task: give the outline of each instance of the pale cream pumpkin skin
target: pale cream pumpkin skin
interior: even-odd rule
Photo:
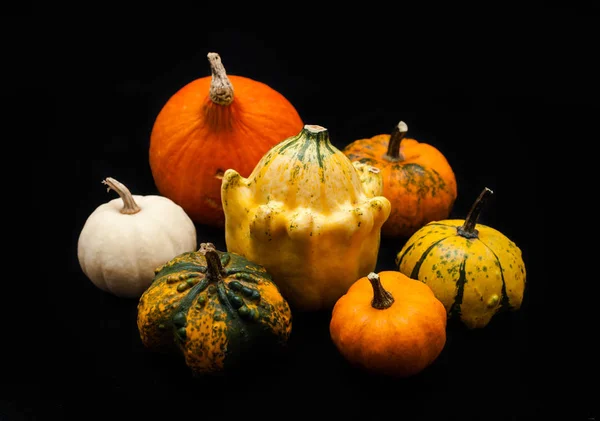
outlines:
[[[381,195],[383,185],[378,169],[362,164],[354,164],[340,151],[331,144],[327,128],[306,124],[299,133],[281,142],[264,155],[247,179],[231,168],[225,172],[222,187],[222,202],[226,218],[225,237],[228,251],[237,253],[265,267],[269,272],[292,308],[307,311],[330,309],[356,279],[365,276],[375,268],[380,242],[380,231],[391,210],[389,201]]]
[[[104,183],[117,192],[121,197],[100,205],[88,217],[78,238],[78,259],[82,270],[95,286],[116,296],[133,298],[141,296],[153,280],[155,269],[179,254],[195,250],[197,243],[195,225],[181,207],[169,199],[159,195],[131,195],[126,187],[112,178],[107,178]]]

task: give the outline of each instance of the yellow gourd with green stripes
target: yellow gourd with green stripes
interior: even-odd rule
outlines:
[[[521,307],[526,283],[526,271],[521,251],[516,244],[496,229],[476,223],[485,199],[492,191],[486,188],[479,196],[465,220],[454,219],[442,220],[428,223],[411,236],[397,255],[396,261],[399,271],[410,277],[421,281],[428,285],[447,310],[449,319],[459,319],[469,329],[485,327],[496,313],[502,310],[516,310]]]

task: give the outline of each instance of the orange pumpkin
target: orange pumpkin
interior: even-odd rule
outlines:
[[[191,81],[170,97],[157,116],[151,132],[149,155],[150,167],[157,188],[162,195],[169,198],[182,207],[193,221],[201,224],[220,227],[224,227],[224,216],[220,194],[222,176],[227,169],[234,169],[243,176],[248,176],[260,159],[272,146],[302,130],[303,123],[295,107],[281,94],[265,84],[243,76],[227,75],[219,54],[209,52],[208,57],[211,68],[211,75]]]
[[[353,365],[371,373],[397,377],[407,377],[419,373],[435,361],[445,346],[447,317],[445,307],[435,296],[428,286],[397,271],[382,271],[377,274],[373,272],[355,282],[334,306],[330,323],[330,335],[333,342],[343,357]]]
[[[406,124],[401,121],[390,134],[382,134],[369,138],[356,140],[346,146],[343,151],[351,160],[366,163],[381,169],[383,180],[383,195],[393,204],[390,216],[383,226],[381,232],[383,236],[408,238],[417,230],[427,223],[436,220],[446,219],[451,211],[457,196],[457,185],[454,172],[446,158],[438,149],[429,144],[405,137],[408,129]]]

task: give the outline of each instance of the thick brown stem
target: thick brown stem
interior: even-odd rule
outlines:
[[[113,178],[108,177],[101,183],[108,185],[107,191],[114,190],[120,197],[123,201],[124,205],[120,212],[123,214],[135,214],[142,209],[138,206],[128,188],[124,185]]]
[[[492,190],[486,187],[485,187],[476,200],[468,213],[462,226],[458,228],[458,233],[462,236],[468,238],[475,238],[478,236],[478,232],[476,226],[482,207],[486,200],[489,195],[493,194]]]
[[[207,265],[207,269],[206,274],[207,278],[211,281],[217,281],[221,280],[224,271],[219,254],[217,252],[215,246],[211,243],[201,243],[200,247],[198,251],[206,257]]]
[[[226,73],[226,71],[221,61],[219,54],[211,52],[207,56],[210,64],[212,77],[209,94],[212,101],[217,104],[226,106],[232,103],[234,98],[234,89]]]
[[[388,144],[388,148],[384,158],[395,162],[404,160],[404,156],[400,153],[400,145],[402,141],[406,135],[408,129],[406,123],[400,121],[395,127],[392,132]]]
[[[374,295],[371,304],[373,308],[380,309],[386,309],[390,307],[395,301],[391,293],[385,290],[382,285],[378,274],[372,272],[367,275],[367,279],[371,282],[373,289]]]

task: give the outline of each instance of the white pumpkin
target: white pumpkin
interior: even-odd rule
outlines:
[[[166,197],[155,195],[132,195],[128,188],[110,176],[102,182],[121,196],[99,206],[89,215],[78,238],[78,259],[82,270],[89,279],[99,288],[120,297],[139,297],[150,285],[154,277],[154,269],[182,253],[196,250],[197,243],[195,224],[181,207]]]

